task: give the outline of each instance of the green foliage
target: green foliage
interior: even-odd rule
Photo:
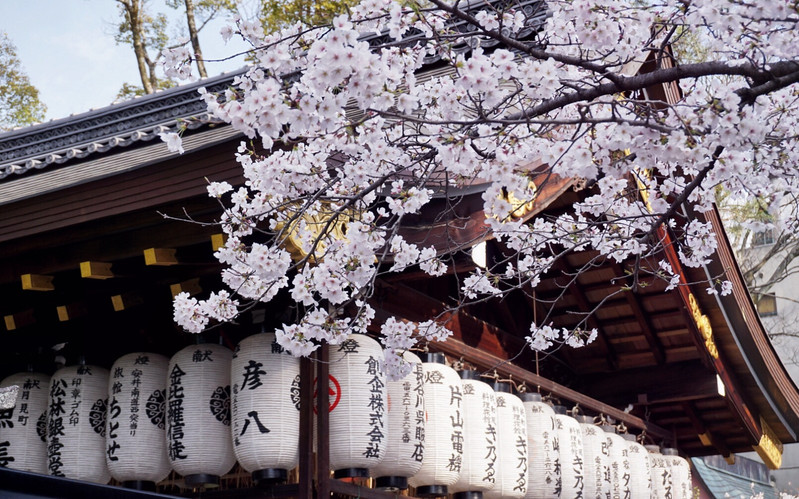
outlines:
[[[205,19],[213,17],[216,13],[221,11],[236,12],[237,6],[237,2],[234,0],[195,0],[193,3],[195,13],[199,16]],[[185,0],[166,0],[166,5],[174,9],[180,9],[184,8]]]
[[[154,16],[147,13],[143,6],[147,2],[143,2],[141,6],[140,14],[142,29],[142,39],[146,47],[158,53],[166,47],[169,41],[169,37],[167,34],[168,20],[165,14],[159,13]],[[133,45],[133,28],[129,12],[120,6],[121,21],[119,22],[118,31],[114,37],[117,44],[124,45]]]
[[[116,99],[121,101],[128,100],[135,97],[146,95],[146,93],[142,86],[131,84],[125,81],[116,96]],[[167,79],[159,79],[157,81],[157,86],[156,90],[161,90],[171,88],[177,85],[174,81]]]
[[[746,222],[756,222],[771,223],[775,221],[775,217],[770,210],[771,200],[762,196],[755,198],[744,203],[736,202],[729,198],[729,193],[721,188],[717,188],[715,194],[716,204],[723,213],[725,221],[725,230],[732,236],[737,238],[744,236],[748,229],[744,229]]]
[[[321,25],[329,23],[337,15],[347,11],[351,7],[357,4],[359,0],[265,0],[261,11],[262,17],[262,22],[265,32],[271,32],[299,21],[309,25]]]
[[[22,65],[16,53],[16,47],[8,37],[6,33],[0,33],[0,130],[7,130],[19,126],[26,126],[45,120],[46,107],[39,99],[38,89],[30,83],[28,76],[24,73]]]

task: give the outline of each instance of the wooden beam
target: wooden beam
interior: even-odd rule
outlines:
[[[148,248],[143,251],[146,266],[167,266],[176,265],[179,263],[176,257],[176,249],[168,248]]]
[[[329,344],[323,343],[316,353],[316,385],[317,429],[318,440],[316,458],[317,480],[317,497],[322,498],[330,498],[331,488],[329,444],[330,438],[339,438],[339,436],[330,435],[330,426],[329,422],[330,408],[329,391],[330,387],[329,374]]]
[[[129,309],[144,303],[144,299],[139,295],[131,292],[111,296],[111,300],[114,311],[118,312]]]
[[[65,322],[79,318],[87,315],[88,313],[86,306],[81,303],[73,303],[73,304],[57,306],[56,309],[58,318],[60,322]]]
[[[315,385],[314,380],[314,364],[313,359],[303,356],[300,360],[300,374],[301,378],[300,387],[300,421],[299,444],[300,449],[299,464],[299,499],[314,499],[313,481],[314,477],[314,418],[313,414]]]
[[[663,347],[656,335],[648,316],[644,312],[637,295],[631,290],[626,290],[623,294],[637,321],[652,353],[658,365],[664,365],[666,358]],[[616,272],[624,275],[624,270],[620,264],[614,262],[613,267]]]
[[[582,407],[598,413],[606,415],[623,422],[629,427],[645,430],[649,435],[666,440],[672,441],[672,433],[652,423],[646,422],[640,418],[609,405],[526,370],[509,362],[507,358],[501,358],[486,352],[481,349],[468,346],[461,340],[454,338],[450,338],[443,342],[431,344],[431,350],[440,351],[457,358],[463,357],[479,369],[484,370],[495,370],[502,375],[509,377],[517,382],[523,382],[530,387],[539,387],[555,396],[578,404]]]
[[[588,329],[596,328],[598,333],[593,345],[599,350],[598,353],[604,360],[611,371],[615,371],[619,369],[619,361],[617,353],[614,347],[609,342],[606,334],[593,311],[594,307],[589,302],[586,296],[581,290],[581,286],[576,279],[567,274],[573,271],[567,267],[567,263],[563,258],[556,261],[551,270],[558,274],[550,276],[556,283],[558,279],[565,277],[569,281],[563,285],[564,291],[568,291],[575,299],[583,314],[589,314],[585,323]],[[554,318],[552,313],[557,305],[557,300],[552,305],[550,318]]]
[[[510,358],[528,347],[524,339],[506,332],[497,327],[460,310],[450,310],[446,304],[409,286],[401,284],[391,284],[380,280],[377,284],[377,291],[370,303],[378,313],[385,315],[394,315],[410,320],[420,322],[434,318],[452,331],[467,344],[478,347],[501,357]]]
[[[682,405],[683,410],[688,417],[698,436],[703,445],[717,449],[722,456],[727,457],[734,455],[724,441],[717,435],[712,434],[701,419],[696,410],[694,405],[690,402],[683,402]]]
[[[185,292],[192,296],[202,293],[202,288],[200,285],[200,278],[194,278],[182,282],[170,285],[170,290],[173,298],[174,297],[183,292]]]
[[[34,309],[28,309],[17,313],[4,316],[4,320],[7,331],[13,331],[36,323],[35,313]]]
[[[606,373],[594,378],[587,378],[582,386],[585,392],[596,398],[624,405],[628,403],[636,403],[642,405],[652,405],[718,397],[715,374],[699,362],[695,361],[671,364],[667,366],[639,368],[612,373]]]
[[[54,277],[50,275],[30,274],[24,274],[21,276],[22,290],[47,291],[53,291],[55,288],[52,282]]]
[[[85,261],[80,263],[80,270],[82,279],[83,278],[104,280],[115,277],[111,269],[112,263],[93,261]]]
[[[663,245],[665,254],[672,268],[679,276],[680,282],[676,289],[682,301],[684,313],[696,347],[707,363],[712,366],[720,377],[726,389],[726,395],[725,399],[729,405],[737,414],[751,441],[756,444],[761,440],[763,433],[750,408],[744,399],[738,380],[732,370],[727,368],[727,363],[722,354],[715,347],[712,331],[705,331],[709,338],[705,338],[698,322],[698,318],[692,312],[692,305],[697,303],[686,278],[687,273],[683,267],[676,250],[676,246],[669,232],[662,225],[658,230],[658,236]],[[707,317],[703,316],[707,323],[703,326],[711,326]],[[708,346],[709,342],[713,345],[714,352]]]
[[[220,233],[216,234],[211,234],[211,242],[212,250],[216,252],[225,245],[227,238],[226,234]]]

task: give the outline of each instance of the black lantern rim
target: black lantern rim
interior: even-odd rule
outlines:
[[[406,477],[396,476],[382,476],[376,478],[375,483],[375,488],[388,491],[397,491],[404,490],[408,488],[408,483]]]
[[[156,491],[156,486],[155,482],[151,481],[141,480],[127,480],[122,482],[122,487],[125,488],[135,490],[152,492]]]
[[[463,492],[458,492],[453,494],[453,499],[483,499],[483,495],[482,491],[465,491]]]
[[[254,470],[251,475],[253,480],[257,483],[263,483],[270,484],[287,481],[288,477],[288,470],[284,469],[269,468],[267,469]]]
[[[344,469],[334,470],[334,479],[347,478],[369,478],[369,473],[368,469],[364,468],[342,468]]]
[[[219,487],[220,479],[218,475],[206,474],[191,474],[184,477],[185,484],[190,487],[196,487],[200,486],[211,487]]]
[[[428,485],[426,486],[421,486],[416,488],[416,496],[423,497],[442,497],[448,495],[448,489],[446,485]]]

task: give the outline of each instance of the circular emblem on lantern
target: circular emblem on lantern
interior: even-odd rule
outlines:
[[[38,419],[36,425],[36,432],[39,437],[42,441],[42,442],[46,442],[47,422],[46,418],[46,414],[47,413],[43,412]]]
[[[164,429],[165,425],[165,417],[166,395],[165,390],[155,390],[149,397],[145,406],[145,411],[152,424],[156,426],[160,429]]]
[[[333,411],[340,401],[341,397],[341,387],[338,380],[332,375],[329,375],[328,391],[329,401],[329,412]],[[318,393],[318,389],[315,389],[313,395],[315,401]],[[314,412],[318,413],[317,405],[314,405]],[[318,378],[314,378],[314,386],[316,386]]]
[[[213,393],[210,400],[210,410],[213,416],[220,422],[227,426],[231,425],[230,424],[230,386],[219,386]]]
[[[291,401],[295,407],[299,412],[300,408],[300,375],[296,375],[292,383],[290,390],[290,397]]]
[[[107,403],[107,399],[98,399],[93,405],[89,413],[89,422],[94,431],[102,437],[106,437],[106,423]]]

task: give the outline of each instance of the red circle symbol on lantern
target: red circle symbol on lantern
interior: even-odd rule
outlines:
[[[329,375],[328,393],[329,399],[329,412],[333,411],[340,401],[341,397],[341,388],[337,379],[333,376]],[[317,400],[318,390],[319,388],[315,388],[313,396],[315,402]],[[314,405],[314,413],[318,413],[316,402]],[[314,386],[316,387],[318,378],[314,378]]]

